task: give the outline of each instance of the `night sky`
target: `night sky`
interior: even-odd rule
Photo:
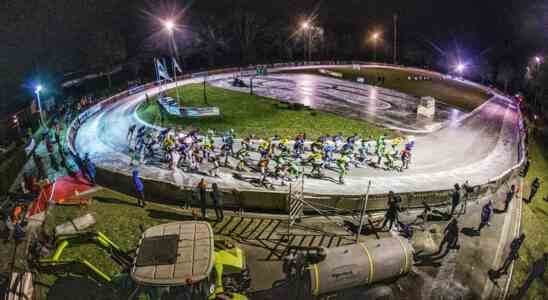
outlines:
[[[58,94],[63,95],[56,85],[73,72],[85,74],[112,64],[131,65],[135,77],[148,78],[152,73],[146,64],[154,56],[166,54],[166,43],[162,38],[157,17],[166,17],[178,12],[177,22],[181,27],[177,35],[177,44],[187,70],[209,67],[302,59],[302,47],[298,38],[290,38],[304,18],[314,17],[314,24],[324,29],[323,42],[313,54],[314,59],[371,59],[371,47],[366,42],[367,35],[375,30],[383,33],[383,43],[379,47],[379,60],[391,62],[392,32],[392,16],[397,12],[399,19],[400,62],[443,70],[449,62],[458,59],[468,61],[476,67],[470,76],[477,78],[483,73],[491,72],[492,81],[496,81],[498,69],[513,69],[513,85],[518,87],[524,67],[530,57],[543,51],[548,42],[548,2],[535,0],[473,0],[450,1],[440,0],[400,1],[394,0],[372,1],[349,0],[345,1],[280,0],[276,1],[214,0],[185,1],[119,0],[3,0],[0,4],[0,82],[1,114],[30,103],[32,83],[46,80]]]

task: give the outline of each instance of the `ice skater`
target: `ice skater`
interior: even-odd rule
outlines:
[[[337,168],[337,172],[339,176],[339,184],[344,184],[344,178],[347,173],[347,165],[349,160],[347,156],[344,155],[339,158],[338,158],[336,162]]]
[[[238,163],[236,167],[236,170],[239,171],[246,172],[246,160],[249,154],[245,147],[241,147],[236,154],[236,158],[238,159]]]
[[[210,156],[210,161],[212,165],[212,167],[209,171],[210,176],[219,177],[220,177],[219,173],[220,164],[220,160],[218,155],[213,154],[213,155]]]
[[[131,125],[128,129],[127,138],[128,142],[132,142],[131,141],[133,137],[133,135],[137,125],[135,124]]]

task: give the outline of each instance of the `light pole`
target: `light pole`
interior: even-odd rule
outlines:
[[[533,60],[535,64],[534,69],[535,67],[535,71],[533,76],[538,76],[537,73],[540,69],[541,64],[542,66],[543,61],[543,57],[537,55],[537,56],[534,57]],[[534,103],[533,105],[534,109],[537,109],[538,104],[537,101],[540,88],[535,88],[533,103]]]
[[[380,36],[381,35],[377,32],[376,32],[372,34],[371,38],[373,42],[374,52],[374,57],[373,61],[376,62],[377,60],[377,42]]]
[[[179,91],[178,87],[177,86],[177,76],[175,67],[175,63],[173,61],[174,57],[178,56],[177,55],[175,46],[174,35],[174,31],[176,26],[174,22],[171,20],[167,20],[163,22],[164,27],[168,33],[169,35],[169,47],[172,61],[173,77],[174,81],[175,79],[175,86],[177,101],[180,102]]]
[[[304,47],[303,48],[304,53],[303,55],[305,62],[306,60],[307,53],[306,48],[308,48],[308,61],[312,60],[311,59],[311,33],[312,25],[310,25],[310,22],[306,21],[301,24],[301,28],[307,36],[307,41],[303,42]]]
[[[42,126],[46,127],[46,125],[43,117],[41,104],[40,93],[43,89],[42,84],[41,86],[40,84],[35,87],[35,92],[37,99],[38,106],[40,118],[40,123],[41,121]]]
[[[393,53],[393,64],[397,65],[397,32],[398,26],[397,28],[398,20],[398,15],[396,14],[394,14],[393,18],[394,28],[394,32]]]

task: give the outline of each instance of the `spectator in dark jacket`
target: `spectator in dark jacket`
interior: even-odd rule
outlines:
[[[138,201],[138,205],[143,208],[146,206],[144,191],[144,186],[139,176],[139,172],[136,168],[133,171],[132,177],[134,185],[138,194],[139,194]]]
[[[525,234],[522,233],[518,238],[516,238],[511,242],[510,247],[510,252],[504,262],[502,266],[497,270],[495,272],[500,275],[501,274],[507,274],[508,270],[510,266],[513,261],[519,258],[519,254],[518,253],[520,248],[523,243],[525,238]]]
[[[445,245],[447,244],[447,247],[445,251],[446,253],[450,250],[453,249],[457,249],[461,247],[458,244],[459,233],[459,229],[458,222],[456,218],[452,218],[444,230],[444,236],[440,244],[437,252],[435,253],[437,254],[441,253],[444,246]]]
[[[505,204],[504,211],[505,213],[508,209],[511,202],[515,195],[516,188],[515,185],[512,185],[510,189],[507,193],[505,199]]]
[[[217,221],[221,222],[224,218],[222,196],[221,192],[219,191],[217,183],[213,183],[212,186],[211,196],[216,215]]]
[[[460,191],[460,187],[458,184],[454,184],[454,189],[451,195],[452,201],[452,203],[450,215],[453,216],[454,212],[456,208],[460,203],[461,198]]]
[[[40,179],[46,179],[47,177],[47,175],[45,167],[42,159],[41,156],[35,153],[33,153],[32,157],[34,162],[37,169],[38,177]]]
[[[207,217],[207,202],[206,204],[207,198],[207,192],[206,194],[207,187],[207,183],[206,181],[203,177],[198,184],[197,188],[199,192],[200,198],[200,204],[201,208],[202,216],[205,220]]]
[[[89,153],[86,153],[83,162],[84,169],[86,172],[87,176],[92,184],[95,185],[96,183],[96,169],[94,164],[89,157]]]
[[[477,230],[478,234],[480,234],[483,227],[487,225],[488,226],[493,213],[493,205],[491,200],[489,200],[488,203],[483,206],[481,213],[481,218],[480,223]]]
[[[523,285],[519,288],[518,293],[511,299],[524,299],[526,295],[529,288],[533,283],[536,280],[542,281],[548,262],[548,253],[544,253],[538,260],[534,261],[530,272]]]
[[[389,224],[388,230],[390,231],[392,228],[394,223],[398,224],[397,223],[398,219],[398,214],[400,210],[399,204],[401,198],[397,195],[390,191],[389,193],[389,197],[388,208],[385,214],[384,220],[380,229],[384,229],[387,224]]]
[[[71,151],[71,155],[73,156],[73,160],[82,174],[83,177],[90,181],[91,181],[87,176],[87,172],[83,161],[79,155],[78,153],[74,154],[73,155]]]
[[[540,181],[538,177],[534,179],[531,185],[531,188],[528,200],[526,201],[529,203],[532,201],[537,192],[540,187]]]

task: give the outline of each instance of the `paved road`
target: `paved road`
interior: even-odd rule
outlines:
[[[372,193],[384,193],[391,189],[397,192],[422,191],[437,189],[450,189],[454,183],[469,180],[473,184],[482,184],[499,175],[518,162],[518,147],[519,141],[517,127],[519,116],[515,104],[500,96],[496,96],[471,113],[455,118],[448,117],[447,111],[452,112],[451,108],[442,109],[436,118],[437,122],[448,120],[437,130],[416,137],[416,147],[411,168],[403,173],[370,168],[352,169],[343,186],[328,180],[309,179],[305,180],[305,191],[326,194],[357,194],[362,193],[368,180],[372,180]],[[101,167],[127,174],[131,172],[127,150],[126,136],[128,127],[132,124],[140,123],[134,112],[137,107],[144,99],[144,92],[128,97],[113,104],[84,123],[78,132],[75,144],[76,150],[82,153],[89,152],[93,160]],[[269,84],[271,91],[276,82],[283,82],[283,90],[291,91],[291,87],[302,86],[303,82],[318,81],[311,86],[318,86],[323,89],[319,94],[330,94],[318,103],[323,107],[340,109],[344,105],[343,113],[350,115],[353,111],[368,118],[372,115],[370,110],[365,114],[361,114],[362,105],[354,105],[341,104],[341,98],[337,98],[334,91],[325,91],[324,86],[338,86],[337,91],[343,86],[354,87],[352,83],[344,83],[339,80],[307,75],[282,76],[276,75],[263,80],[262,86]],[[140,166],[143,177],[162,180],[178,185],[194,186],[202,175],[184,173],[180,170],[170,171],[161,166],[153,165]],[[232,175],[233,170],[222,169],[220,179],[210,178],[210,182],[218,182],[222,188],[261,189],[249,183],[234,179]],[[364,101],[365,95],[374,89],[360,84],[361,90],[346,87],[342,102]],[[416,104],[405,104],[415,99],[392,91],[399,96],[397,101],[383,91],[380,100],[391,104],[399,102],[400,107],[411,107]],[[420,127],[420,124],[405,121],[413,118],[403,118],[398,122],[408,127]],[[210,78],[213,82],[222,82],[234,74],[227,74]],[[379,118],[393,118],[394,114],[383,111]],[[191,79],[178,84],[186,84],[200,81],[202,79]],[[145,91],[150,95],[157,93],[157,88]],[[335,174],[328,171],[327,175],[337,179]],[[409,109],[401,109],[403,113],[409,113]],[[287,84],[286,80],[293,80],[293,84]],[[276,186],[277,191],[286,187]],[[289,94],[299,95],[298,91]]]

